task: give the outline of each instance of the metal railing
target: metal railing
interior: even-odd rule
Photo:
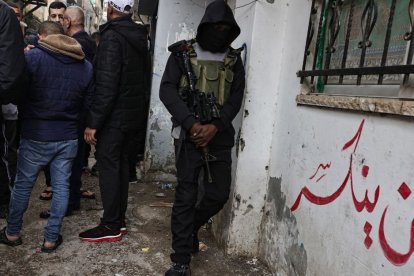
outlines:
[[[369,84],[384,85],[384,76],[395,75],[400,75],[403,83],[407,83],[410,74],[414,72],[414,65],[412,65],[412,59],[414,48],[414,37],[413,33],[414,21],[414,0],[398,0],[398,11],[405,9],[407,20],[393,27],[395,19],[397,0],[386,1],[372,0],[318,0],[313,0],[310,13],[302,70],[297,72],[297,76],[301,78],[301,84],[305,78],[309,78],[309,83],[317,85],[318,91],[323,91],[324,85],[329,84],[342,85],[346,84],[361,85],[363,76],[375,75],[375,79]],[[398,64],[387,64],[390,48],[398,49],[401,55]],[[374,51],[378,58],[375,64],[366,61],[368,51],[371,55]],[[372,38],[374,29],[376,49],[372,49],[373,43]],[[399,36],[393,35],[393,31],[406,32]],[[351,66],[349,56],[351,52],[354,66]],[[401,26],[408,27],[410,31],[402,30]],[[337,41],[341,31],[341,42]],[[377,26],[380,19],[382,27]],[[353,43],[353,49],[350,49],[350,43]],[[352,76],[344,81],[345,76]],[[353,36],[354,42],[349,38]],[[357,12],[359,17],[354,17]],[[394,45],[398,42],[398,47]]]

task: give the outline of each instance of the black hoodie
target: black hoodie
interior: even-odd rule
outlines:
[[[199,41],[203,33],[210,24],[215,24],[220,23],[228,25],[231,27],[228,38],[225,44],[228,48],[232,42],[238,37],[240,33],[240,29],[233,15],[233,13],[229,6],[222,0],[216,0],[207,6],[205,13],[197,29],[197,33],[196,40]]]
[[[169,58],[161,81],[159,95],[161,100],[172,116],[173,123],[173,127],[181,125],[185,131],[189,131],[193,124],[197,122],[196,118],[192,115],[184,101],[180,97],[178,93],[179,82],[183,74],[180,58],[172,54]],[[209,147],[232,147],[234,144],[234,138],[235,132],[232,125],[232,121],[240,110],[243,98],[245,85],[245,72],[240,56],[238,56],[237,61],[233,68],[234,76],[230,91],[230,95],[220,111],[220,118],[212,122],[218,128],[218,132],[214,138],[209,143]],[[197,31],[202,31],[204,25],[211,23],[224,22],[232,26],[231,36],[229,42],[234,40],[240,34],[240,29],[235,20],[232,11],[223,0],[216,0],[208,6],[199,26]]]
[[[112,127],[124,130],[132,130],[140,128],[146,121],[147,104],[146,93],[146,84],[145,80],[149,70],[147,61],[148,49],[146,28],[133,22],[129,16],[124,16],[110,21],[100,27],[101,38],[94,61],[95,93],[92,107],[87,122],[88,127],[99,130],[105,127]]]

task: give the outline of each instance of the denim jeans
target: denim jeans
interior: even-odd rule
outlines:
[[[73,161],[77,153],[77,140],[72,140],[52,142],[42,142],[25,139],[22,138],[18,155],[16,179],[11,194],[9,209],[9,214],[7,218],[7,234],[16,236],[20,235],[23,221],[23,215],[27,209],[31,192],[38,175],[40,171],[45,165],[50,164],[51,179],[53,194],[50,212],[50,216],[45,227],[44,238],[47,241],[53,242],[57,240],[59,235],[62,222],[67,208],[69,197],[69,182]]]

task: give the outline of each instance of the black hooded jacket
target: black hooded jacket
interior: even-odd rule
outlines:
[[[183,73],[181,63],[181,59],[172,54],[169,58],[161,81],[159,95],[161,100],[172,116],[173,126],[181,125],[185,131],[189,131],[193,124],[197,122],[196,118],[190,112],[186,104],[180,97],[178,93],[179,83]],[[218,128],[218,132],[208,145],[211,147],[232,147],[234,144],[234,139],[235,131],[232,125],[233,120],[240,110],[243,98],[245,85],[245,73],[242,61],[239,55],[237,61],[233,68],[234,76],[229,97],[220,111],[220,119],[217,119],[212,122]],[[235,20],[232,11],[223,0],[216,0],[208,6],[199,26],[198,27],[198,35],[202,32],[205,24],[218,23],[226,23],[232,26],[232,30],[229,37],[228,46],[232,43],[235,38],[240,34],[240,29]]]
[[[227,43],[228,46],[239,36],[240,32],[240,28],[237,23],[233,15],[233,13],[229,6],[222,0],[216,0],[207,6],[205,13],[197,29],[197,34],[196,39],[197,41],[199,37],[203,32],[203,31],[207,25],[217,23],[223,23],[231,26],[231,31]]]
[[[13,11],[6,3],[0,0],[0,94],[1,104],[7,103],[15,100],[15,95],[20,88],[15,87],[17,84],[21,83],[21,80],[25,65],[24,53],[23,51],[24,47],[23,38],[18,20]]]
[[[132,130],[140,128],[146,121],[147,104],[146,87],[146,71],[149,70],[147,61],[148,49],[146,28],[133,22],[130,17],[122,17],[110,21],[100,27],[101,39],[94,60],[95,93],[93,103],[87,121],[87,127],[99,130],[105,127],[112,127],[124,130]]]

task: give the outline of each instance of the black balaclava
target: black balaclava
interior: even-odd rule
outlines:
[[[223,52],[225,52],[228,46],[229,46],[228,42],[228,38],[230,33],[230,30],[226,29],[227,30],[220,30],[220,31],[214,28],[214,25],[210,24],[208,25],[207,25],[203,28],[203,32],[197,37],[197,41],[203,49],[214,53]]]
[[[197,32],[196,40],[203,49],[214,53],[225,52],[230,45],[240,33],[240,29],[236,22],[232,11],[228,5],[222,0],[215,0],[207,6],[205,13],[198,27]],[[223,25],[228,27],[223,27]]]

